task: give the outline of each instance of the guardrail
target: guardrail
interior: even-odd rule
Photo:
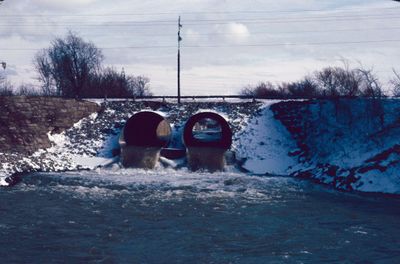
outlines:
[[[250,99],[255,100],[255,97],[251,96],[235,95],[197,95],[193,96],[180,96],[181,99],[194,99],[192,100],[199,99],[223,99],[221,100],[230,99]],[[134,96],[136,97],[116,98],[106,98],[107,100],[120,99],[120,100],[125,99],[132,99],[134,100],[139,99],[137,100],[144,99],[160,99],[164,100],[169,99],[178,99],[178,96]]]

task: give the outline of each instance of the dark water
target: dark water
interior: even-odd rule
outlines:
[[[183,171],[162,171],[148,172],[137,170],[124,170],[71,174],[39,174],[28,176],[23,183],[12,189],[0,189],[0,263],[400,263],[400,200],[396,198],[378,197],[368,197],[340,193],[294,179],[281,177],[254,177],[239,173],[193,174]]]

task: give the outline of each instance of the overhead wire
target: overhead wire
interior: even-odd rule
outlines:
[[[88,13],[84,14],[36,14],[32,13],[18,14],[2,14],[2,17],[30,17],[34,16],[45,17],[103,17],[107,16],[111,17],[116,16],[150,16],[173,15],[183,15],[187,14],[194,15],[198,15],[235,14],[265,14],[286,13],[323,12],[357,12],[374,11],[374,12],[382,10],[396,10],[400,9],[400,7],[396,6],[390,7],[372,8],[360,8],[358,7],[354,8],[324,9],[303,9],[273,10],[247,10],[225,11],[191,11],[177,10],[169,12],[138,12],[116,13],[104,13],[92,14]]]
[[[354,18],[361,17],[369,17],[369,18],[385,16],[390,15],[399,15],[398,12],[394,13],[377,13],[375,12],[371,14],[356,14],[339,15],[325,14],[321,14],[317,16],[315,15],[311,15],[311,17],[320,18],[337,18],[356,17]],[[287,19],[288,17],[287,16],[273,17],[269,16],[268,18],[263,17],[261,18],[244,18],[236,17],[233,19],[246,20],[268,20],[283,19]],[[126,22],[136,22],[140,23],[153,22],[167,23],[168,22],[176,22],[176,21],[172,19],[164,20],[166,19],[162,20],[131,20]],[[197,21],[201,22],[214,21],[224,21],[228,19],[226,18],[222,19],[185,19],[186,22],[190,22]],[[310,18],[310,15],[305,16],[301,15],[303,16],[295,16],[291,18]],[[12,16],[13,19],[20,20],[19,17]],[[1,15],[3,16],[1,17],[9,17],[7,16]],[[41,16],[40,18],[45,18],[45,16],[43,17]],[[183,18],[185,17],[181,15],[182,19]]]
[[[362,28],[358,28],[336,29],[312,30],[307,30],[285,31],[274,32],[268,31],[250,31],[249,34],[252,35],[259,35],[282,34],[291,34],[314,33],[328,33],[337,32],[356,32],[361,31],[392,30],[396,30],[400,29],[400,25],[399,27],[384,27]],[[186,36],[194,35],[199,36],[211,36],[209,37],[218,36],[237,36],[237,34],[221,33],[210,32],[206,33],[201,33],[197,32],[193,33],[183,31]],[[168,34],[153,34],[155,33],[140,34],[143,32],[135,32],[135,37],[164,37],[166,36],[171,37],[175,37],[175,31]],[[40,37],[46,37],[44,36],[54,37],[54,34],[22,34],[23,36]],[[101,34],[91,34],[94,32],[87,32],[90,34],[84,34],[89,36],[98,37],[104,37],[108,38],[111,37],[104,32]],[[125,38],[132,37],[132,35],[119,36],[114,30],[112,38]],[[125,30],[123,34],[127,34]]]
[[[358,19],[386,19],[399,18],[399,13],[378,13],[374,12],[373,14],[367,14],[337,15],[325,14],[317,16],[276,17],[248,18],[243,18],[239,17],[219,19],[184,19],[184,22],[188,24],[208,24],[204,22],[219,23],[234,22],[234,21],[250,23],[261,23],[272,22],[276,23],[287,22],[300,22],[305,21],[305,22],[318,20],[325,21],[331,21],[331,18],[337,19],[344,18],[343,20],[347,21],[347,19],[355,20]],[[115,21],[115,19],[111,21],[100,21],[100,23],[94,24],[94,26],[108,24],[106,25],[114,24],[119,25],[128,24],[132,25],[136,24],[141,25],[147,24],[148,25],[160,25],[169,24],[176,25],[176,20],[167,19],[169,20],[135,20]],[[52,25],[56,24],[63,25],[83,25],[88,22],[86,18],[83,24],[82,21],[78,21],[66,22],[58,22],[53,19],[44,24],[43,21],[36,21],[41,23],[41,25]],[[12,16],[12,25],[27,25],[26,20],[19,19],[25,17]],[[3,14],[0,18],[6,17],[10,17]],[[93,26],[90,24],[85,24],[88,26]],[[35,21],[29,21],[30,24]],[[8,18],[7,21],[11,21]]]
[[[217,48],[240,47],[265,47],[284,46],[282,47],[291,46],[306,46],[310,45],[314,46],[331,45],[337,45],[360,44],[368,44],[387,43],[400,42],[400,39],[385,39],[381,40],[374,40],[352,41],[341,41],[319,42],[314,42],[292,43],[271,43],[249,44],[223,45],[183,45],[182,48]],[[101,47],[98,48],[106,50],[121,49],[161,49],[176,48],[176,45],[145,45],[141,46],[123,46]],[[37,48],[0,48],[0,51],[31,51],[42,50]]]
[[[350,32],[373,31],[400,30],[400,25],[399,27],[378,27],[356,28],[329,29],[317,30],[306,30],[284,31],[249,31],[249,35],[273,35],[292,34],[296,34],[296,35],[305,33],[312,34],[316,33],[317,34],[323,33],[328,34],[336,32]],[[131,38],[133,33],[135,37],[153,37],[151,38],[168,37],[175,38],[175,32],[174,31],[168,34],[159,34],[139,32],[138,31],[132,32],[128,32],[124,31],[122,35],[114,31],[112,33],[112,38],[114,39]],[[229,33],[221,33],[215,32],[201,33],[197,32],[193,33],[187,32],[184,31],[184,36],[188,37],[193,35],[196,36],[237,36],[237,34]],[[9,35],[17,35],[23,37],[49,37],[53,38],[56,37],[53,32],[48,34],[28,34],[24,33],[18,34],[14,33]],[[102,34],[91,32],[85,32],[85,36],[96,37],[111,38],[107,31],[102,31]]]
[[[303,17],[279,18],[251,18],[215,19],[189,19],[184,21],[187,26],[199,26],[214,24],[228,24],[233,22],[253,24],[297,23],[320,22],[328,22],[332,21],[336,22],[347,21],[367,20],[371,19],[378,20],[398,19],[400,17],[395,14],[374,14],[372,15],[326,15],[322,17]],[[138,16],[159,15],[195,14],[199,15],[212,14],[230,15],[237,14],[268,14],[272,13],[289,14],[294,14],[302,12],[327,12],[327,9],[321,9],[307,10],[304,9],[300,10],[282,10],[278,11],[274,10],[225,11],[193,12],[170,12],[148,13],[103,14],[87,14],[65,15],[55,14],[41,15],[16,14],[11,16],[20,18],[31,17],[77,17],[81,18],[90,17]],[[367,44],[388,43],[400,42],[400,39],[382,39],[380,40],[342,41],[320,42],[294,43],[270,43],[248,44],[222,45],[183,45],[183,48],[213,48],[248,47],[299,46],[312,45],[316,46],[335,45]],[[150,20],[146,21],[109,21],[104,23],[112,23],[107,25],[103,24],[86,25],[81,23],[58,23],[57,21],[47,25],[54,26],[101,27],[120,26],[124,27],[129,26],[176,26],[176,20]],[[277,34],[319,33],[361,31],[378,30],[391,30],[400,29],[400,27],[378,27],[376,28],[368,28],[324,30],[311,30],[279,32],[267,32],[263,31],[255,32],[250,32],[250,34]],[[159,49],[176,48],[176,45],[138,45],[136,46],[120,46],[101,47],[99,48],[107,50],[130,49]],[[0,48],[0,50],[9,51],[34,51],[40,49],[30,48]],[[337,9],[333,12],[360,12],[360,9]],[[373,9],[376,10],[389,10],[394,11],[400,9],[391,7],[387,8]],[[13,26],[27,26],[38,27],[34,24],[30,25],[13,23]],[[168,34],[150,34],[147,36],[171,36]],[[199,36],[206,35],[215,36],[216,34],[212,34],[198,33]],[[46,26],[46,23],[41,23],[40,26]],[[363,11],[371,11],[369,8]],[[232,35],[230,34],[218,34],[221,35]],[[6,15],[1,17],[12,17]]]
[[[338,22],[351,21],[368,20],[372,19],[377,20],[381,20],[400,19],[400,16],[396,16],[390,16],[368,17],[344,17],[344,19],[330,19],[329,17],[325,18],[317,19],[311,19],[307,18],[303,19],[286,19],[282,20],[274,19],[275,20],[267,19],[251,19],[219,20],[215,19],[215,20],[210,19],[208,20],[184,20],[185,25],[195,26],[221,25],[234,23],[253,24],[270,24],[293,23],[325,22]],[[66,26],[89,27],[124,27],[128,26],[137,27],[168,26],[176,26],[176,21],[172,20],[159,21],[156,20],[152,21],[123,21],[113,22],[107,21],[95,24],[75,23],[58,23],[54,22],[40,23],[40,26]],[[39,26],[38,24],[18,23],[12,23],[12,26],[35,27]],[[0,24],[0,26],[5,26],[9,27],[9,24]]]

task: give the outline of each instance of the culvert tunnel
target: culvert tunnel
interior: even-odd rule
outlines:
[[[120,136],[119,142],[121,149],[121,161],[124,167],[129,167],[146,168],[150,169],[154,168],[159,158],[161,149],[167,145],[171,137],[171,128],[169,123],[162,115],[149,111],[143,111],[135,114],[129,118],[124,127]]]
[[[187,150],[188,167],[194,171],[201,169],[205,169],[211,171],[223,170],[226,164],[225,157],[226,151],[231,147],[232,141],[232,132],[228,123],[223,117],[218,114],[211,112],[202,112],[197,114],[196,114],[189,118],[185,125],[183,135],[183,140]]]

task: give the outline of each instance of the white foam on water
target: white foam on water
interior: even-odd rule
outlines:
[[[0,176],[0,186],[9,186],[9,184],[6,180],[6,177],[4,176]]]
[[[247,174],[236,172],[219,172],[215,173],[203,172],[191,172],[186,169],[177,170],[160,168],[153,170],[131,169],[99,169],[95,171],[42,174],[37,174],[33,176],[34,180],[25,184],[25,187],[19,189],[30,191],[35,188],[46,191],[67,193],[71,193],[73,197],[80,198],[85,198],[106,199],[122,195],[142,195],[141,199],[179,199],[185,197],[193,197],[197,199],[224,198],[232,198],[239,197],[255,201],[265,201],[277,196],[282,185],[293,185],[293,191],[301,191],[301,188],[297,187],[298,181],[285,177],[268,177],[252,176]],[[40,178],[44,178],[52,183],[43,183]]]

